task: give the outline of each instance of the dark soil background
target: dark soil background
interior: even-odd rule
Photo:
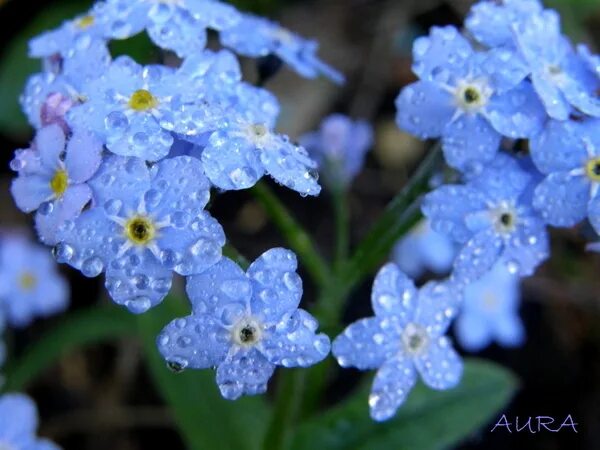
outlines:
[[[426,147],[394,127],[394,99],[401,87],[414,79],[410,71],[410,50],[412,40],[433,25],[460,24],[470,1],[332,0],[298,1],[246,0],[246,7],[261,10],[302,34],[320,39],[323,57],[348,74],[348,84],[339,90],[325,81],[306,81],[285,69],[268,84],[284,105],[280,129],[294,137],[315,127],[323,116],[336,111],[371,120],[376,129],[377,144],[352,189],[352,240],[358,242],[392,196],[400,189]],[[554,233],[552,259],[539,269],[537,276],[524,281],[522,314],[529,337],[523,348],[508,350],[493,346],[479,356],[495,360],[512,369],[521,378],[522,387],[505,412],[513,423],[516,417],[553,416],[559,423],[570,413],[579,426],[577,435],[571,431],[510,434],[503,429],[490,433],[493,423],[467,439],[459,449],[600,449],[600,255],[585,253],[585,243],[594,238],[588,229],[582,228]],[[41,409],[41,434],[58,442],[66,450],[129,450],[153,448],[183,449],[183,444],[164,405],[154,390],[140,358],[139,346],[134,342],[125,341],[107,345],[97,345],[66,355],[29,389]],[[214,201],[212,213],[221,220],[231,241],[251,260],[269,247],[285,244],[253,199],[244,192],[224,194]],[[314,233],[325,254],[330,251],[333,230],[327,194],[312,200],[272,186],[310,231]],[[7,190],[11,174],[8,166],[13,149],[26,146],[31,134],[7,128],[0,135],[0,222],[2,227],[31,226],[30,218],[16,212]],[[37,16],[55,8],[58,2],[49,0],[0,0],[0,54],[6,53],[10,42]],[[600,6],[588,8],[584,17],[568,7],[578,2],[562,1],[568,28],[599,50]],[[103,291],[101,279],[86,279],[74,271],[63,269],[72,286],[72,310],[96,304]],[[8,336],[12,355],[18,356],[58,320],[51,318]],[[353,293],[347,315],[349,321],[369,313],[370,280]],[[309,305],[314,297],[311,286],[306,283],[305,302]],[[90,2],[72,0],[84,10]],[[341,382],[352,382],[351,375]],[[14,101],[6,96],[0,101]]]

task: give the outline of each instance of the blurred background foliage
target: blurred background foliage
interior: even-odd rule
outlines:
[[[587,228],[555,232],[552,258],[535,277],[524,282],[522,314],[530,337],[522,349],[506,350],[494,346],[479,355],[499,362],[517,374],[519,382],[511,373],[477,359],[470,360],[462,387],[442,394],[418,388],[395,420],[385,425],[373,424],[367,417],[366,394],[358,372],[350,370],[337,375],[321,407],[324,411],[298,426],[292,450],[318,448],[339,450],[414,449],[457,447],[465,449],[600,449],[600,294],[599,259],[584,252],[585,242],[594,239]],[[267,404],[278,380],[272,382],[269,396],[229,403],[220,400],[210,372],[171,375],[156,353],[153,337],[166,322],[186,308],[178,299],[180,283],[169,303],[137,320],[110,304],[91,311],[103,291],[101,279],[84,279],[65,269],[72,284],[72,310],[67,317],[43,321],[8,336],[12,359],[7,368],[9,389],[27,389],[40,403],[43,435],[53,438],[67,450],[123,450],[164,447],[199,450],[257,448],[265,430],[269,412]],[[320,41],[323,57],[348,75],[348,84],[340,90],[323,81],[303,80],[285,70],[267,85],[279,98],[283,107],[280,128],[294,138],[316,126],[322,117],[336,111],[372,120],[377,132],[377,143],[351,193],[353,243],[358,242],[381,213],[387,202],[405,184],[426,146],[395,128],[393,101],[399,89],[414,78],[410,71],[411,41],[433,25],[460,24],[472,1],[460,0],[236,0],[237,7],[274,17],[291,29]],[[32,133],[18,107],[18,97],[29,75],[39,70],[38,63],[27,58],[27,41],[36,34],[59,25],[62,21],[86,10],[93,2],[85,0],[0,0],[0,145],[0,226],[30,226],[29,218],[14,211],[8,190],[11,175],[8,166],[13,149],[27,146]],[[260,207],[245,191],[214,199],[212,210],[224,225],[229,239],[251,260],[267,248],[284,244]],[[510,416],[550,415],[559,419],[571,413],[580,425],[580,434],[491,434],[489,425],[517,389],[517,395],[503,411]],[[600,51],[600,0],[547,0],[546,5],[560,10],[567,33]],[[325,250],[332,239],[332,224],[329,215],[314,213],[329,210],[328,198],[306,199],[273,187]],[[158,55],[144,36],[113,44],[113,54],[130,54],[140,62],[150,62]],[[369,314],[370,279],[355,288],[345,315],[349,321]],[[309,307],[314,300],[315,289],[307,282],[303,302]],[[245,71],[252,77],[254,67],[244,60]]]

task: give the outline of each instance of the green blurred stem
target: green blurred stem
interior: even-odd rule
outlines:
[[[341,187],[335,187],[331,194],[333,203],[335,224],[335,238],[334,261],[333,268],[335,273],[340,269],[348,256],[350,240],[350,214],[347,190]]]
[[[272,419],[268,428],[263,446],[263,450],[287,450],[291,443],[293,435],[294,427],[298,420],[304,391],[306,369],[300,368],[294,369],[283,369],[281,370]]]
[[[264,182],[259,182],[251,190],[253,194],[263,207],[267,214],[279,230],[291,248],[298,256],[304,265],[315,284],[322,287],[328,284],[331,278],[331,272],[328,266],[317,250],[310,236],[296,220],[291,214],[287,208]]]

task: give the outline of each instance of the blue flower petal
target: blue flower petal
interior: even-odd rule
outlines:
[[[93,134],[86,131],[75,130],[68,143],[66,148],[65,165],[70,182],[77,183],[82,183],[90,179],[101,165],[103,147],[102,142]]]
[[[567,173],[561,172],[555,172],[547,176],[536,188],[533,201],[534,208],[538,211],[545,222],[551,225],[559,227],[570,227],[575,225],[584,219],[587,215],[587,207],[590,197],[591,182],[584,176],[573,176]]]
[[[314,333],[318,325],[314,317],[302,309],[298,309],[291,316],[283,318],[271,331],[270,336],[261,342],[259,349],[269,362],[286,367],[306,367],[318,363],[328,355],[331,346],[329,338],[323,333],[318,334]]]
[[[489,270],[498,259],[504,247],[503,242],[500,237],[495,234],[491,228],[480,232],[467,242],[456,258],[454,265],[454,276],[458,279],[466,282],[476,280]]]
[[[449,283],[429,282],[419,290],[418,305],[415,318],[415,322],[422,326],[424,326],[429,336],[437,338],[445,333],[450,323],[456,316],[458,309],[458,299],[460,296],[455,286]]]
[[[210,136],[208,144],[204,149],[201,157],[206,175],[214,185],[221,189],[230,190],[246,189],[253,186],[265,173],[257,150],[244,139],[229,138],[222,132],[216,132]]]
[[[202,369],[215,367],[225,360],[230,344],[230,335],[226,328],[215,318],[207,315],[192,315],[187,317],[175,319],[166,326],[157,337],[157,346],[160,353],[168,363],[175,364],[181,368]]]
[[[455,323],[455,328],[456,338],[463,348],[471,352],[476,352],[481,350],[488,346],[491,343],[492,339],[491,331],[489,325],[484,318],[472,313],[462,313],[457,319]]]
[[[147,249],[142,250],[130,249],[124,256],[112,260],[106,269],[106,287],[111,297],[115,303],[125,306],[131,312],[137,314],[143,313],[162,302],[170,290],[172,281],[172,271],[162,266],[156,257]]]
[[[129,200],[136,199],[150,188],[150,173],[145,163],[142,159],[134,158],[126,158],[113,155],[106,157],[95,175],[89,182],[93,190],[96,204],[102,206],[109,200],[118,199]],[[138,205],[132,205],[133,209]]]
[[[266,391],[268,381],[274,372],[275,366],[269,362],[264,356],[255,349],[247,351],[240,351],[223,362],[218,366],[216,378],[220,391],[223,397],[229,400],[235,400],[243,395],[252,395],[261,394]]]
[[[481,115],[464,114],[447,126],[442,137],[442,147],[446,161],[451,166],[460,170],[468,170],[487,162],[491,161],[497,153],[500,146],[501,136]]]
[[[582,127],[574,122],[568,121],[562,122],[551,120],[547,124],[541,133],[531,139],[530,143],[532,159],[536,167],[543,173],[547,174],[558,171],[567,171],[584,166],[588,156],[582,137],[587,134]]]
[[[10,190],[14,200],[18,208],[27,213],[34,211],[45,201],[51,199],[54,195],[50,185],[50,181],[47,177],[39,175],[28,175],[15,178],[12,182]]]
[[[390,354],[397,352],[400,341],[400,325],[392,318],[369,317],[357,321],[351,324],[339,335],[334,340],[332,346],[332,352],[341,367],[355,367],[361,370],[373,369],[381,366]]]
[[[79,215],[83,208],[92,199],[92,191],[87,185],[83,184],[70,186],[61,197],[51,203],[48,208],[50,211],[43,214],[41,210],[38,210],[35,220],[35,224],[39,239],[46,245],[54,245],[58,243],[58,236],[59,228],[68,220],[73,220]]]
[[[399,128],[422,139],[429,138],[435,138],[441,136],[447,124],[451,121],[456,109],[452,95],[433,82],[423,81],[418,81],[403,88],[395,102],[397,111],[396,122]]]
[[[52,170],[56,168],[59,162],[61,153],[65,150],[65,144],[66,140],[64,132],[60,126],[53,124],[39,130],[35,139],[35,144],[40,156],[42,164],[45,168]]]
[[[382,317],[389,316],[393,316],[399,319],[402,325],[412,321],[415,312],[415,308],[417,300],[417,292],[412,280],[399,270],[398,266],[392,263],[388,263],[380,269],[375,278],[371,296],[371,303],[376,315]]]
[[[302,281],[296,272],[297,268],[296,256],[291,251],[281,248],[274,248],[265,252],[251,264],[247,271],[247,275],[251,279],[253,287],[253,295],[251,307],[253,314],[260,314],[265,321],[276,324],[284,314],[292,312],[298,307],[302,294]]]
[[[200,274],[187,277],[186,291],[191,301],[194,314],[211,314],[215,317],[220,318],[223,310],[228,304],[238,305],[241,312],[245,311],[248,302],[252,294],[252,285],[239,265],[224,256],[220,261]]]
[[[441,390],[449,389],[455,387],[460,381],[463,371],[463,365],[460,357],[453,348],[448,337],[442,336],[429,343],[429,347],[425,353],[415,358],[415,364],[425,384],[432,389]]]
[[[408,394],[415,384],[417,379],[415,367],[411,359],[402,356],[399,354],[389,359],[380,367],[375,376],[369,397],[370,416],[377,421],[385,421],[392,417],[404,402]]]

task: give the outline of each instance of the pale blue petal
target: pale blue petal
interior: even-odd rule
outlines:
[[[414,316],[417,299],[417,292],[412,280],[407,277],[394,263],[388,263],[380,269],[375,278],[371,296],[371,301],[374,312],[378,316],[393,316],[397,318],[402,325],[412,321]]]
[[[591,182],[584,176],[573,176],[567,173],[559,172],[548,175],[536,188],[533,200],[533,206],[538,211],[545,222],[551,225],[559,227],[570,227],[575,225],[587,217],[587,207],[590,197]]]
[[[485,348],[490,344],[492,339],[490,327],[488,322],[484,317],[472,313],[462,312],[455,322],[455,331],[457,340],[463,348],[470,352],[477,352]]]
[[[68,143],[66,148],[65,165],[70,182],[77,183],[83,183],[92,177],[101,164],[103,147],[102,142],[91,132],[75,130]]]
[[[460,280],[465,282],[474,281],[478,279],[491,268],[498,259],[504,247],[502,239],[495,234],[491,228],[477,233],[472,239],[467,242],[458,255],[454,263],[454,276]]]
[[[248,351],[240,351],[220,364],[217,369],[216,380],[222,395],[229,400],[234,400],[243,395],[252,395],[261,394],[266,391],[268,381],[274,372],[275,366],[271,363],[261,354],[255,348]]]
[[[583,131],[579,125],[570,121],[562,122],[551,120],[540,134],[532,138],[530,142],[531,154],[534,163],[541,172],[547,174],[558,171],[568,171],[577,168],[583,168],[587,159],[588,155],[582,139]]]
[[[332,345],[332,352],[341,367],[355,367],[361,370],[373,369],[381,366],[390,355],[395,354],[399,351],[401,340],[401,329],[399,323],[392,317],[381,318],[377,317],[371,317],[358,320],[347,327],[344,332],[336,337]]]
[[[419,290],[417,309],[414,321],[418,324],[425,327],[427,334],[431,337],[437,338],[445,333],[450,323],[456,316],[461,298],[461,293],[456,286],[448,282],[429,282]]]
[[[218,320],[213,317],[205,315],[192,315],[187,317],[175,319],[166,326],[157,337],[157,344],[158,350],[162,356],[168,363],[173,364],[182,369],[188,368],[193,369],[203,369],[215,367],[224,361],[231,344],[229,331],[220,324]]]
[[[425,353],[415,358],[415,364],[425,384],[432,389],[441,390],[451,389],[459,384],[463,371],[463,364],[460,357],[453,348],[448,337],[442,336],[431,342]]]
[[[416,383],[417,377],[413,361],[410,359],[398,354],[385,362],[378,371],[374,379],[369,398],[370,415],[376,421],[380,422],[390,419],[404,402],[409,393]]]
[[[11,187],[11,193],[18,208],[27,213],[34,211],[45,201],[51,199],[54,195],[50,185],[50,181],[47,177],[39,175],[28,175],[16,177],[12,182]]]

